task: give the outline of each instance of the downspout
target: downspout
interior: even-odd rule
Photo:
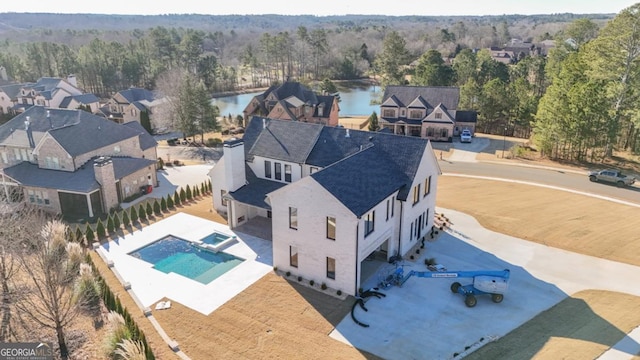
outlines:
[[[358,267],[359,261],[358,257],[359,245],[358,237],[359,223],[360,218],[358,216],[358,222],[356,226],[356,249],[355,260],[356,258],[355,267],[355,289],[354,293],[357,297],[358,295]]]
[[[397,255],[400,256],[401,256],[401,243],[402,231],[403,215],[402,217],[403,211],[403,203],[405,203],[401,201],[400,204],[400,218],[399,231],[398,244],[398,248]]]

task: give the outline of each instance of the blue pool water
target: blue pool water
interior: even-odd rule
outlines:
[[[202,283],[207,284],[236,266],[245,260],[222,252],[215,253],[201,248],[185,240],[169,235],[161,239],[128,254],[132,256],[147,262],[153,264],[155,269],[167,273],[173,272]]]
[[[211,234],[200,240],[204,243],[212,245],[216,245],[230,238],[230,236],[221,233],[215,232]]]

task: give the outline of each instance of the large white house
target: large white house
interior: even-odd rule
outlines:
[[[301,122],[276,120],[254,117],[246,130],[244,138],[225,142],[223,157],[210,172],[213,190],[214,209],[227,213],[229,225],[233,228],[254,221],[271,219],[274,267],[353,295],[360,288],[362,262],[373,253],[389,258],[395,255],[405,256],[433,226],[437,179],[441,172],[429,140],[386,133],[361,131]]]

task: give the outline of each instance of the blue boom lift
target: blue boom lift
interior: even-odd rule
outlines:
[[[462,285],[458,282],[454,282],[450,287],[452,292],[462,294],[465,298],[465,303],[467,307],[474,307],[477,302],[476,295],[491,295],[492,302],[497,303],[502,302],[503,296],[507,289],[510,274],[510,270],[506,269],[501,271],[438,271],[434,272],[428,271],[411,271],[405,276],[402,267],[398,267],[394,274],[395,279],[398,286],[402,286],[407,280],[413,276],[424,278],[472,278],[474,283],[467,285]]]

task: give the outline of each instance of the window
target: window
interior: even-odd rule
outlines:
[[[413,239],[414,229],[414,224],[412,221],[411,225],[410,236],[410,240]]]
[[[436,112],[435,115],[435,119],[442,119],[442,113],[440,112]]]
[[[364,228],[365,232],[365,237],[369,235],[370,233],[374,231],[375,211],[372,211],[365,216]]]
[[[429,176],[425,179],[424,188],[424,196],[427,196],[430,192],[430,190],[431,176]]]
[[[335,279],[335,269],[336,265],[335,263],[335,259],[330,257],[328,257],[326,258],[327,262],[327,278],[334,279]]]
[[[418,110],[410,110],[409,114],[409,118],[414,119],[420,119],[422,116],[422,111]]]
[[[448,137],[448,129],[441,129],[441,137],[445,138]]]
[[[55,169],[60,169],[59,160],[57,157],[51,157],[47,156],[46,158],[45,156],[45,166],[46,168]]]
[[[221,202],[222,206],[227,206],[227,200],[225,198],[226,193],[227,195],[227,191],[225,190],[221,190],[220,192],[221,198]]]
[[[390,200],[388,199],[386,203],[386,218],[387,222],[389,220],[390,210]]]
[[[0,152],[1,157],[4,164],[8,164],[9,163],[7,153],[5,151],[1,151],[3,152]]]
[[[312,174],[318,171],[318,168],[316,167],[310,167],[310,174]]]
[[[382,114],[383,117],[395,117],[395,110],[393,109],[383,109]]]
[[[291,165],[285,164],[284,168],[285,172],[285,181],[287,182],[291,182],[292,180],[292,176],[291,174],[292,170]]]
[[[293,246],[290,246],[290,266],[297,268],[298,266],[298,252],[297,247]]]
[[[420,184],[419,184],[414,187],[413,196],[413,205],[417,204],[419,202],[420,198]]]
[[[290,207],[289,208],[289,228],[297,230],[298,228],[297,209],[298,208]]]
[[[434,135],[434,129],[432,128],[427,128],[427,136],[429,137],[433,137]]]
[[[328,216],[326,219],[326,235],[328,239],[335,240],[336,238],[336,219],[337,218]]]
[[[27,191],[29,200],[30,204],[31,203],[42,205],[50,205],[50,201],[47,192],[39,191],[29,190]]]
[[[281,180],[282,178],[282,168],[281,163],[275,163],[275,179],[277,180]]]
[[[271,178],[272,176],[272,174],[271,161],[264,160],[264,173],[266,178]]]

